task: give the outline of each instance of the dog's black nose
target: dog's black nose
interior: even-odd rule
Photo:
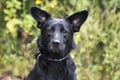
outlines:
[[[53,40],[53,44],[55,45],[59,45],[60,44],[60,40]]]

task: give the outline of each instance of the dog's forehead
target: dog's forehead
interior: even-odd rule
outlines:
[[[70,25],[65,19],[56,18],[52,18],[48,20],[48,25],[51,25],[60,24],[67,27],[67,26],[71,26]]]

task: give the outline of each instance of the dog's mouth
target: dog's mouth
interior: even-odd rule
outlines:
[[[61,47],[57,45],[52,45],[49,47],[51,52],[56,53],[60,52],[61,51]]]
[[[49,46],[48,47],[49,51],[53,53],[59,53],[64,50],[63,46],[59,45],[55,45],[53,44]]]

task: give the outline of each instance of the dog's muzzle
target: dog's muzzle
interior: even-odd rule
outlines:
[[[50,43],[48,47],[50,51],[54,53],[58,53],[64,50],[64,46],[62,42],[58,39],[53,39]]]
[[[60,40],[56,39],[55,38],[52,42],[53,45],[55,46],[59,46],[60,44]]]

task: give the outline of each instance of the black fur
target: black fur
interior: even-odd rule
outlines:
[[[36,63],[33,69],[30,73],[27,78],[27,80],[76,80],[76,73],[75,71],[76,67],[74,63],[69,54],[72,49],[75,49],[75,46],[73,38],[74,33],[79,31],[80,29],[80,27],[85,21],[87,19],[88,13],[87,11],[83,11],[75,13],[72,15],[64,19],[54,18],[52,18],[50,14],[45,11],[40,9],[36,7],[32,7],[31,9],[31,13],[33,17],[37,22],[37,27],[41,29],[41,36],[38,38],[37,43],[38,47],[40,52],[39,52],[35,55],[36,59]]]

